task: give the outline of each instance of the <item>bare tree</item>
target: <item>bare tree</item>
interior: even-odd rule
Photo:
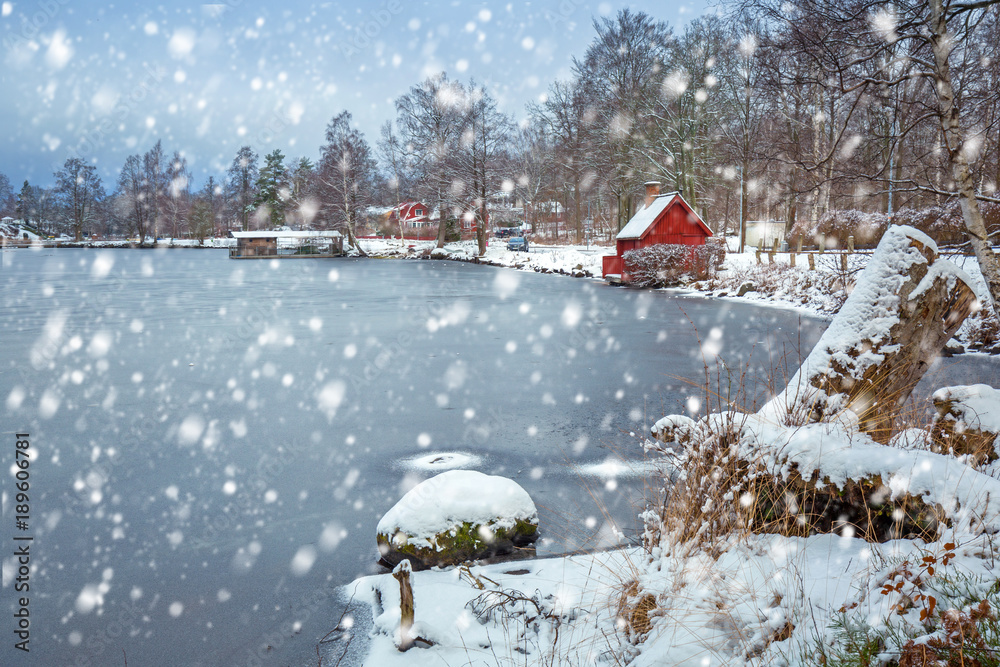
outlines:
[[[149,198],[143,159],[140,155],[132,155],[127,158],[119,175],[116,207],[119,215],[124,221],[128,233],[137,235],[140,247],[145,243],[146,236],[152,228],[152,221],[154,210]]]
[[[407,155],[399,137],[395,132],[391,121],[386,121],[381,127],[379,140],[377,144],[379,155],[389,172],[388,184],[393,196],[393,203],[397,207],[402,203],[401,196],[409,165],[407,163]],[[405,245],[405,234],[402,216],[397,215],[401,244]]]
[[[150,213],[150,231],[155,241],[158,236],[161,215],[163,214],[165,200],[168,195],[167,169],[166,160],[161,143],[159,139],[154,146],[142,156],[143,174],[143,192],[146,204]],[[140,243],[144,242],[141,238]]]
[[[85,163],[79,158],[68,158],[60,170],[54,174],[56,181],[55,194],[61,205],[76,241],[81,241],[88,226],[94,221],[98,203],[103,197],[104,193],[100,178],[95,167]]]
[[[346,230],[349,244],[365,255],[358,243],[355,234],[355,227],[364,210],[371,202],[376,173],[376,166],[370,147],[360,132],[352,126],[352,115],[345,110],[333,118],[326,129],[326,143],[321,150],[321,156],[317,169],[323,212],[330,216],[336,225]]]
[[[477,245],[481,257],[486,251],[488,215],[487,208],[490,196],[500,190],[503,177],[502,166],[507,153],[508,139],[513,126],[510,118],[498,110],[496,100],[482,87],[471,82],[466,93],[468,97],[461,141],[460,168],[456,175],[461,182],[470,185],[473,199]]]
[[[559,189],[559,181],[568,183],[573,193],[574,225],[577,243],[582,242],[581,205],[581,192],[596,179],[596,173],[592,138],[605,136],[599,133],[591,134],[591,126],[595,121],[595,110],[589,105],[587,93],[577,82],[563,83],[557,81],[551,85],[543,103],[529,105],[528,109],[534,121],[543,131],[551,144],[559,169],[548,173],[555,177],[549,187]]]
[[[166,185],[166,190],[163,199],[163,218],[172,238],[180,236],[185,228],[188,214],[191,203],[191,193],[190,188],[192,177],[185,158],[179,152],[175,151],[165,171],[164,178]]]
[[[633,211],[633,198],[639,186],[649,175],[648,164],[640,149],[646,140],[644,110],[648,100],[657,93],[658,74],[662,71],[672,37],[669,27],[646,14],[625,9],[620,11],[614,19],[603,19],[593,24],[597,34],[582,60],[574,60],[574,69],[587,100],[593,107],[595,122],[590,128],[595,155],[604,159],[596,165],[598,173],[604,173],[608,185],[618,200],[617,212],[619,229],[631,218]]]
[[[446,239],[449,216],[454,201],[452,175],[452,161],[464,128],[463,117],[466,111],[466,99],[462,86],[449,80],[443,72],[424,81],[396,100],[397,125],[409,159],[419,174],[421,185],[419,189],[438,211],[439,217],[437,246],[442,248]]]
[[[925,85],[925,110],[911,128],[930,118],[938,125],[950,172],[950,183],[920,181],[915,175],[904,179],[889,169],[892,186],[910,187],[947,197],[957,197],[960,202],[966,233],[989,290],[993,311],[1000,299],[1000,261],[992,250],[978,200],[986,198],[978,190],[972,168],[982,141],[973,129],[969,111],[963,107],[961,86],[978,64],[968,58],[997,0],[970,1],[936,0],[912,0],[894,3],[887,0],[854,0],[835,2],[828,0],[749,0],[743,8],[785,35],[785,43],[799,59],[809,64],[811,85],[832,91],[830,98],[840,97],[839,118],[830,120],[827,144],[817,151],[818,163],[827,167],[823,185],[828,188],[833,161],[855,140],[847,131],[849,120],[872,94],[908,85],[911,80]],[[837,111],[835,103],[826,108]]]
[[[525,222],[529,224],[533,233],[537,232],[537,206],[546,187],[553,179],[552,175],[555,168],[555,156],[546,131],[536,122],[526,123],[514,134],[512,142],[511,169],[514,180],[514,195],[524,203]]]
[[[11,182],[6,174],[0,173],[0,217],[6,217],[11,215],[15,212],[16,200]]]

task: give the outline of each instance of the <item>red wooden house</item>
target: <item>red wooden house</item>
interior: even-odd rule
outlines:
[[[625,252],[657,244],[678,244],[694,246],[703,245],[712,234],[711,230],[683,198],[677,193],[659,194],[660,182],[650,182],[645,184],[646,194],[644,205],[622,229],[616,237],[617,255],[603,257],[603,276],[615,275],[620,276],[623,282],[628,282],[628,277],[624,275],[623,256]]]
[[[389,216],[389,221],[397,224],[401,223],[404,227],[413,228],[424,227],[430,225],[429,216],[429,210],[427,206],[420,202],[410,201],[398,205],[391,210]]]

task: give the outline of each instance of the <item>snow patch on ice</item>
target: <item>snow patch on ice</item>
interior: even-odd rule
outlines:
[[[455,451],[453,452],[435,452],[403,459],[397,462],[397,466],[403,469],[419,471],[434,471],[477,467],[481,465],[483,460],[481,456],[465,452]]]

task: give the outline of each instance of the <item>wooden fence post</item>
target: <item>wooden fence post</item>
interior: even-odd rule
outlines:
[[[792,252],[791,254],[790,252],[790,267],[794,268],[796,265],[796,253]]]
[[[855,240],[853,235],[849,235],[847,241],[847,253],[854,253],[855,248],[854,247]]]
[[[802,249],[802,236],[799,236],[796,243],[796,252],[801,255]]]
[[[807,254],[808,264],[810,270],[814,270],[815,268],[815,263],[814,254],[810,252],[810,253]]]
[[[841,252],[841,270],[845,273],[848,269],[848,257],[847,253]]]

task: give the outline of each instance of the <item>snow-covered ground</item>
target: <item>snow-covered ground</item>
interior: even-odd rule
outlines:
[[[35,242],[40,240],[40,237],[34,232],[21,226],[17,221],[13,223],[0,223],[0,237],[20,241],[28,241]]]
[[[897,617],[897,625],[921,626],[919,602],[902,615],[895,610],[901,595],[881,595],[881,582],[898,582],[892,575],[902,562],[919,563],[929,554],[942,558],[941,546],[903,540],[873,545],[860,539],[836,535],[793,538],[771,535],[749,535],[733,541],[716,559],[706,553],[650,556],[637,547],[577,556],[413,573],[414,634],[425,640],[404,653],[397,650],[399,619],[399,584],[389,575],[363,578],[344,588],[344,595],[371,606],[373,618],[365,664],[385,666],[462,665],[612,665],[700,667],[726,665],[819,665],[817,642],[828,641],[840,623],[861,634],[865,625]],[[996,548],[986,538],[957,545],[945,570],[950,577],[962,576],[971,588],[988,589],[997,576],[991,556]],[[645,590],[663,591],[644,618],[636,614],[635,583]],[[899,657],[887,646],[883,662]],[[948,602],[939,591],[941,605]]]
[[[505,239],[492,239],[489,244],[485,256],[478,258],[479,263],[546,273],[563,273],[572,275],[575,271],[578,277],[601,277],[603,255],[614,254],[614,249],[600,246],[564,245],[552,246],[530,243],[530,252],[509,251]],[[362,239],[358,242],[370,256],[385,257],[416,258],[435,249],[435,241],[420,241],[408,240],[404,243],[397,239]],[[462,261],[473,261],[479,253],[475,241],[462,241],[448,244],[444,247],[445,254],[439,253],[441,258]]]

